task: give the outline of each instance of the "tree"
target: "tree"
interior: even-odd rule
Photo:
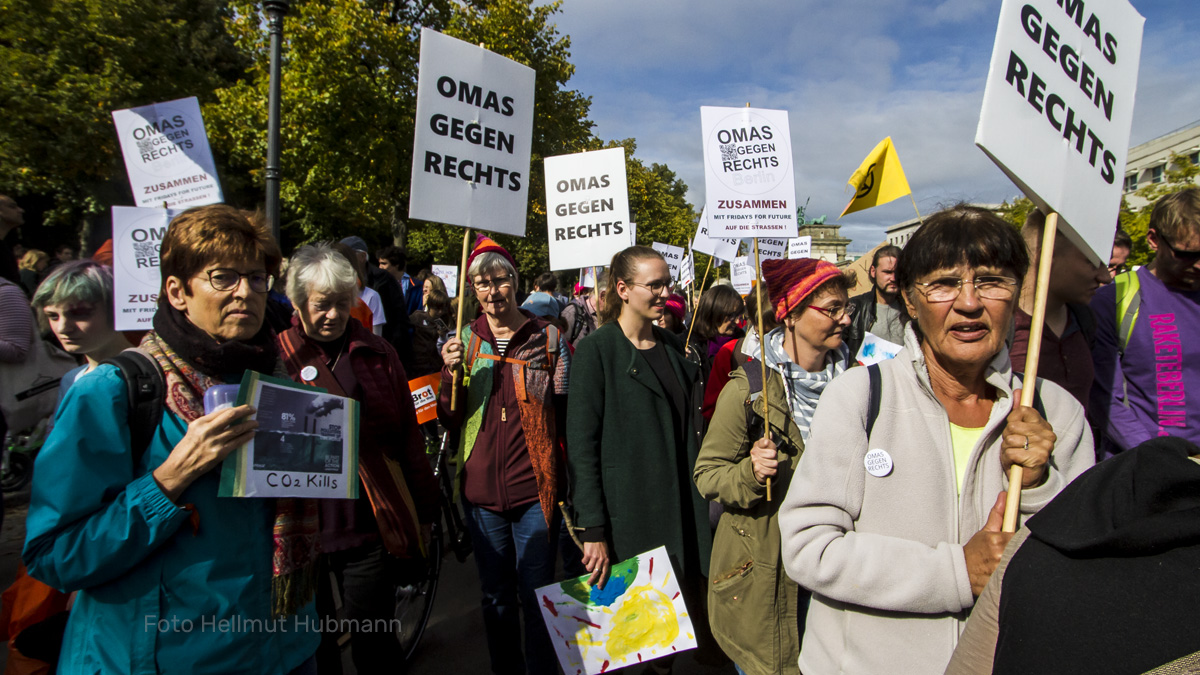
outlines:
[[[46,225],[74,227],[79,220],[106,211],[111,204],[133,204],[111,116],[113,110],[194,95],[206,102],[218,87],[239,77],[247,62],[237,50],[222,24],[229,11],[220,0],[14,0],[0,5],[0,103],[0,192],[30,197],[47,206],[43,218]]]

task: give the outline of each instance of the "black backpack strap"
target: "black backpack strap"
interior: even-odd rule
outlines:
[[[753,358],[749,358],[742,363],[742,370],[746,377],[749,389],[745,404],[745,412],[748,437],[754,440],[762,437],[764,433],[763,420],[753,409],[753,402],[761,394],[764,384],[762,373],[761,362]]]
[[[869,381],[868,404],[868,409],[866,425],[866,434],[868,443],[875,423],[880,411],[881,395],[881,372],[879,364],[871,364],[867,369]]]
[[[153,357],[137,348],[125,350],[105,362],[117,367],[125,383],[129,402],[128,419],[134,467],[138,465],[162,419],[165,390],[164,376],[160,367]]]

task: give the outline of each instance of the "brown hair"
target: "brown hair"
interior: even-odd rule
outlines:
[[[1200,233],[1200,188],[1191,187],[1160,198],[1155,204],[1152,211],[1149,226],[1158,233],[1165,236],[1173,247],[1188,240],[1192,235]]]
[[[847,270],[827,280],[802,299],[792,311],[790,315],[797,318],[809,305],[818,301],[827,295],[841,291],[848,293],[857,285],[857,276],[853,270]]]
[[[599,308],[599,324],[606,324],[619,318],[623,303],[617,291],[617,281],[623,281],[627,284],[632,284],[639,260],[654,259],[663,260],[662,254],[649,247],[635,245],[627,248],[614,255],[611,262],[606,285],[606,294],[603,307]]]
[[[278,246],[260,214],[238,209],[231,206],[218,204],[188,209],[172,220],[162,241],[160,253],[160,268],[163,281],[172,275],[186,282],[207,265],[220,260],[247,258],[264,261],[266,271],[273,276],[278,273],[282,257]]]

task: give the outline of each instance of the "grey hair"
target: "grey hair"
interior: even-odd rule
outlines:
[[[333,295],[348,294],[357,299],[359,293],[357,273],[351,263],[328,243],[322,242],[314,245],[305,245],[296,250],[292,256],[288,266],[286,290],[289,298],[295,306],[299,307],[307,303],[309,295],[313,292]]]
[[[515,285],[517,278],[517,273],[508,259],[496,252],[489,251],[480,254],[472,261],[467,271],[468,281],[472,281],[478,276],[489,273],[494,273],[498,270],[506,273],[512,277]]]

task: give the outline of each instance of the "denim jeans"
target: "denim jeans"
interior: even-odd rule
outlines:
[[[535,596],[535,589],[553,583],[557,550],[558,528],[548,529],[539,502],[497,513],[474,505],[463,498],[465,520],[471,533],[482,589],[482,608],[492,672],[498,675],[554,675],[558,673],[557,659]],[[524,656],[520,646],[521,629],[520,616],[522,609],[524,613]]]

